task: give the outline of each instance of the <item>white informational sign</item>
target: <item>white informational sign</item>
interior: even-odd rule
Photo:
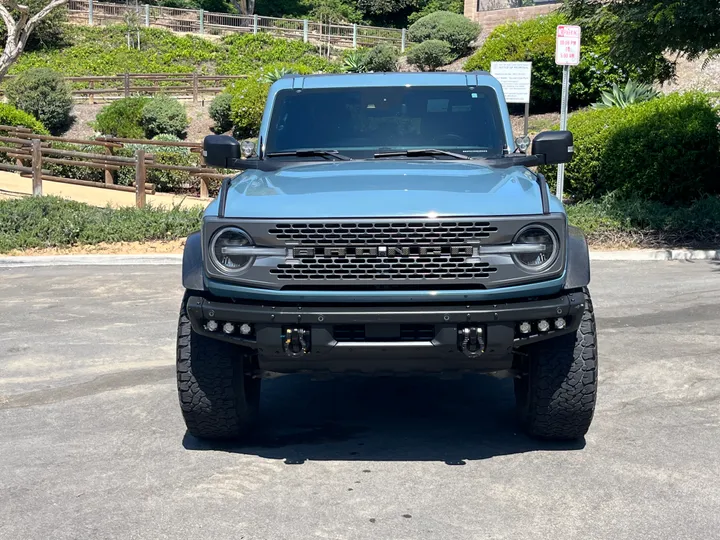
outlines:
[[[497,79],[501,84],[507,103],[521,103],[525,104],[530,102],[531,76],[532,62],[491,62],[491,75]]]
[[[564,66],[576,66],[580,63],[581,45],[581,30],[580,26],[563,25],[557,26],[556,43],[556,64]]]

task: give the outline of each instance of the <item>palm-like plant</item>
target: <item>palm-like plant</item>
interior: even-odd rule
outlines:
[[[283,77],[287,75],[296,73],[296,71],[289,67],[277,67],[263,74],[260,78],[261,82],[272,84]]]
[[[344,61],[343,70],[348,73],[362,73],[366,71],[364,63],[364,59],[365,55],[361,52],[356,50],[349,53],[345,56]]]
[[[614,107],[625,108],[632,104],[646,102],[656,98],[660,94],[650,85],[636,82],[632,80],[628,80],[625,87],[621,87],[614,83],[611,91],[603,91],[601,96],[602,101],[591,106],[594,109],[605,109]]]

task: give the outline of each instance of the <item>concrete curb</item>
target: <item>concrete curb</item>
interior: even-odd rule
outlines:
[[[176,254],[145,254],[143,255],[69,255],[0,257],[0,268],[28,267],[69,266],[121,266],[144,265],[173,265],[180,264],[182,260],[182,255]],[[590,255],[591,261],[677,261],[720,260],[720,250],[691,250],[680,249],[676,250],[636,250],[614,251],[591,251]]]
[[[0,257],[0,268],[27,267],[70,266],[121,266],[144,265],[173,265],[181,263],[183,255],[171,254],[147,254],[143,255],[68,255],[46,256],[32,256]]]
[[[667,249],[665,250],[636,250],[614,251],[591,251],[590,256],[591,260],[596,261],[685,261],[708,260],[720,260],[720,250],[700,250],[678,249]]]

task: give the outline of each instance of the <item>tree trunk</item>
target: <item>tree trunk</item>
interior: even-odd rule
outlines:
[[[0,80],[6,75],[9,69],[23,51],[26,44],[31,33],[40,21],[46,17],[53,9],[67,3],[68,0],[53,0],[37,13],[31,17],[29,15],[28,7],[23,5],[18,5],[17,9],[20,13],[20,17],[16,22],[7,7],[0,3],[0,15],[7,29],[7,37],[4,49],[0,57]]]

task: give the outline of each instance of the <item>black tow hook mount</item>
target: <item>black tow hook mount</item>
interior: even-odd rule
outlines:
[[[283,334],[283,349],[286,355],[292,357],[298,357],[307,354],[310,350],[310,331],[302,328],[293,328],[289,327],[284,329]]]
[[[461,327],[458,331],[458,347],[463,354],[469,358],[476,358],[482,355],[485,351],[485,343],[483,331],[482,327],[472,326],[468,326],[466,327]]]

